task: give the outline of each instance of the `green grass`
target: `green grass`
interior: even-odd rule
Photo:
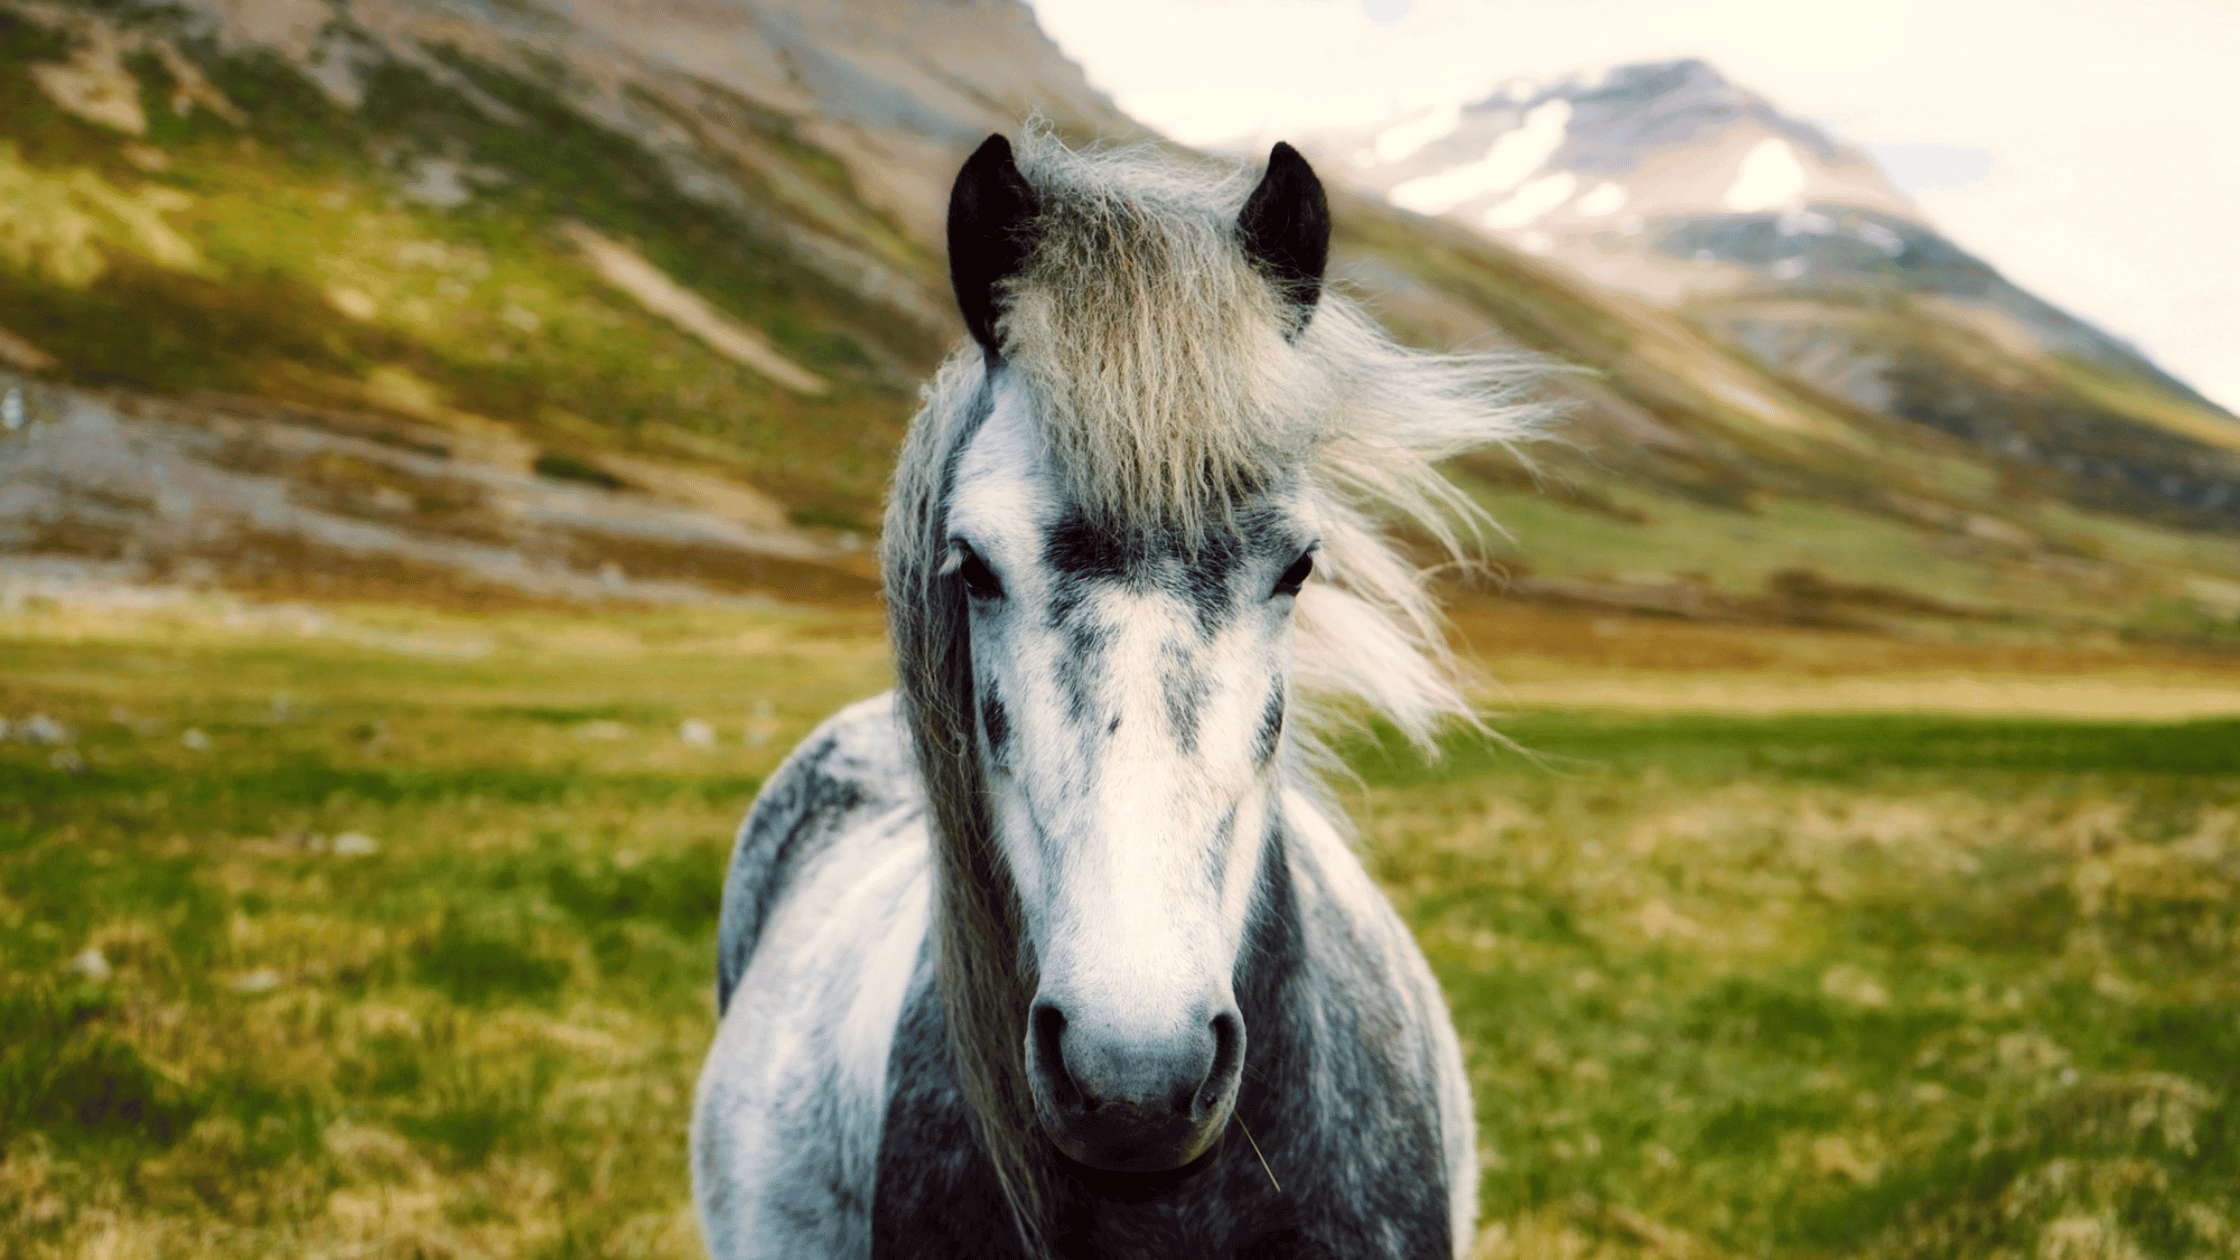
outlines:
[[[363,1243],[392,1251],[692,1255],[683,1141],[691,1082],[709,1035],[713,934],[729,834],[774,760],[831,707],[884,684],[875,625],[813,614],[643,616],[618,624],[536,616],[477,622],[364,611],[292,628],[234,627],[194,611],[118,620],[31,612],[0,639],[0,714],[44,714],[74,728],[69,748],[0,743],[0,1246],[0,1256],[84,1253],[264,1255]],[[695,716],[717,727],[715,747],[687,744],[678,723]],[[92,947],[112,974],[96,980],[71,963]],[[345,852],[350,834],[375,840],[375,852]]]
[[[710,957],[728,834],[777,756],[839,702],[883,686],[883,654],[869,618],[801,613],[456,619],[374,610],[234,616],[190,606],[159,613],[23,612],[0,634],[0,716],[48,715],[74,729],[69,746],[0,746],[0,1256],[309,1253],[695,1255],[684,1144],[691,1084],[711,1032]],[[1483,1252],[1494,1255],[1848,1255],[2231,1255],[2240,1214],[2240,993],[2240,724],[2135,725],[1907,717],[1634,717],[1549,711],[1503,723],[1531,755],[1461,740],[1433,767],[1367,738],[1348,746],[1366,858],[1417,930],[1452,1001],[1475,1081],[1485,1155]],[[678,737],[691,716],[717,725],[713,749]]]
[[[2240,722],[2139,725],[1913,717],[1658,718],[1536,712],[1503,724],[1538,760],[1471,742],[1428,771],[1387,747],[1355,747],[1366,780],[1371,868],[1401,904],[1435,962],[1468,1045],[1488,1163],[1482,1192],[1495,1254],[1664,1253],[1850,1255],[2231,1255],[2240,1236],[2240,970]]]

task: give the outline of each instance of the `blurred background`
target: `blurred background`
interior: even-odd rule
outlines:
[[[957,338],[940,231],[955,165],[985,136],[1037,115],[1072,140],[1157,141],[1251,163],[1277,138],[1300,145],[1333,192],[1336,280],[1411,344],[1542,356],[1562,440],[1456,460],[1452,474],[1501,524],[1487,569],[1444,591],[1494,723],[1532,756],[1460,738],[1429,767],[1371,729],[1346,742],[1360,847],[1447,985],[1477,1084],[1485,1257],[2240,1255],[2240,262],[2227,90],[2240,16],[2220,3],[2069,4],[1464,3],[1459,0],[503,0],[0,0],[0,1256],[691,1256],[686,1101],[711,1030],[710,959],[727,835],[778,758],[832,708],[888,685],[875,555],[881,494],[920,382]]]

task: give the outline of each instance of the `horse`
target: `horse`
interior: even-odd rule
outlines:
[[[880,546],[897,687],[840,711],[812,733],[767,781],[736,837],[719,911],[716,1032],[694,1098],[690,1156],[697,1214],[713,1257],[1423,1257],[1467,1252],[1478,1187],[1472,1103],[1458,1037],[1428,962],[1355,853],[1326,782],[1332,724],[1382,718],[1427,749],[1443,723],[1475,720],[1423,569],[1402,548],[1461,555],[1483,520],[1436,465],[1459,451],[1523,437],[1539,416],[1518,361],[1402,349],[1324,279],[1332,224],[1323,184],[1294,148],[1277,143],[1258,178],[1148,148],[1077,149],[1033,129],[1016,145],[992,135],[956,176],[947,219],[951,279],[968,334],[926,386],[895,471]]]

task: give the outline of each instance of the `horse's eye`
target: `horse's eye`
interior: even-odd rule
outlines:
[[[978,555],[968,550],[964,554],[957,572],[969,596],[978,599],[992,600],[1002,598],[1004,593],[1002,585],[995,575]]]
[[[1276,582],[1271,597],[1296,596],[1313,570],[1312,551],[1302,554],[1283,573]]]

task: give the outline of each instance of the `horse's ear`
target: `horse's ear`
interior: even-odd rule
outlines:
[[[1000,353],[996,286],[1019,271],[1032,244],[1027,232],[1038,208],[1034,193],[1018,170],[1009,141],[1001,134],[993,134],[965,162],[952,189],[947,226],[951,279],[960,311],[972,334],[990,354]]]
[[[1323,185],[1305,159],[1289,143],[1277,142],[1271,151],[1264,177],[1248,198],[1239,217],[1238,230],[1245,253],[1274,284],[1293,309],[1292,337],[1305,328],[1319,299],[1332,226]]]

